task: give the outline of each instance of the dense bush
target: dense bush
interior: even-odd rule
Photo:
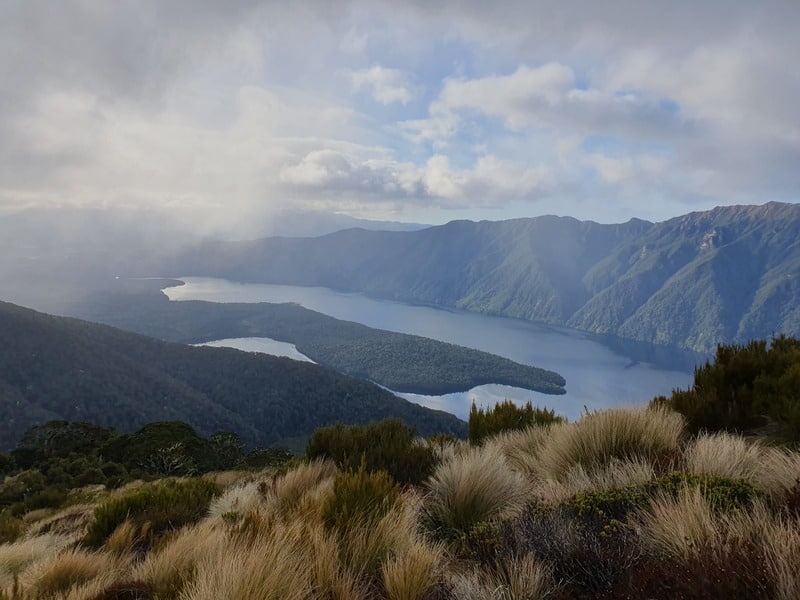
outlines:
[[[333,493],[327,500],[323,509],[323,518],[327,528],[344,532],[354,528],[377,522],[382,517],[399,501],[400,492],[397,486],[386,472],[367,472],[363,467],[353,472],[338,472],[334,478]]]
[[[719,345],[714,360],[696,368],[692,387],[685,390],[675,390],[669,398],[662,396],[653,399],[652,404],[668,406],[685,415],[691,431],[708,430],[745,431],[765,425],[771,420],[780,436],[793,440],[800,440],[800,403],[798,395],[800,388],[800,340],[780,335],[769,343],[763,340],[750,342],[746,345]]]
[[[399,420],[392,419],[366,425],[347,426],[339,424],[329,427],[317,429],[309,440],[305,454],[309,459],[322,458],[332,458],[342,470],[357,470],[363,464],[368,472],[385,471],[398,483],[419,483],[430,475],[435,464],[435,457],[433,451],[429,446],[416,443],[414,430],[406,426]]]
[[[533,407],[530,401],[521,407],[506,399],[502,402],[497,404],[491,409],[478,408],[473,401],[469,416],[469,441],[473,444],[479,444],[486,438],[503,431],[512,430],[520,430],[533,425],[548,425],[563,421],[562,417],[556,416],[554,410],[549,410],[545,408]]]
[[[184,480],[164,480],[137,488],[105,501],[96,508],[84,540],[88,546],[99,546],[125,521],[131,521],[137,529],[149,538],[156,536],[167,530],[175,529],[198,520],[206,514],[211,500],[222,492],[222,488],[215,483],[202,479],[188,479]]]

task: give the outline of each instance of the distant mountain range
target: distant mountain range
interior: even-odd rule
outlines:
[[[217,276],[239,281],[323,286],[398,300],[458,308],[573,327],[582,330],[705,352],[713,351],[718,343],[740,342],[777,333],[800,335],[800,205],[771,203],[760,206],[734,206],[693,213],[658,223],[634,219],[622,224],[607,225],[565,217],[546,216],[497,222],[459,221],[415,231],[397,232],[350,229],[315,238],[268,238],[252,241],[199,243],[163,264],[162,276],[196,275]]]
[[[184,421],[206,436],[220,430],[236,432],[247,444],[264,446],[310,435],[316,427],[337,423],[363,423],[390,417],[400,418],[426,436],[441,431],[464,436],[467,424],[446,412],[431,410],[399,398],[373,384],[351,378],[313,364],[222,348],[194,347],[162,341],[81,320],[52,316],[0,301],[0,451],[12,448],[28,428],[52,420],[86,421],[128,432],[155,421]]]

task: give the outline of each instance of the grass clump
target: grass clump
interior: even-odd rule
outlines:
[[[490,446],[471,450],[465,454],[456,456],[439,465],[427,484],[430,492],[425,507],[429,527],[446,537],[459,536],[467,532],[477,524],[512,515],[522,510],[529,497],[529,485],[521,474],[511,469],[498,447]]]
[[[614,409],[588,414],[576,423],[562,424],[551,427],[538,455],[535,467],[537,474],[544,479],[562,479],[576,464],[589,468],[615,460],[628,460],[643,459],[653,464],[665,463],[677,453],[684,430],[683,418],[678,414],[662,408],[650,409]]]
[[[162,533],[197,521],[205,515],[212,499],[221,493],[221,488],[215,483],[202,479],[195,478],[182,480],[165,480],[141,486],[111,498],[99,504],[95,510],[93,519],[83,540],[88,546],[98,547],[104,543],[120,525],[126,522],[132,523],[144,539],[139,540],[146,544]]]

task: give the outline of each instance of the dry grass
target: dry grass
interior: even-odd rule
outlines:
[[[552,596],[560,587],[554,582],[549,568],[528,554],[523,557],[510,560],[489,572],[477,570],[466,572],[456,572],[451,579],[454,595],[461,600],[542,600]]]
[[[225,532],[211,520],[206,520],[181,530],[158,549],[151,552],[132,571],[133,580],[144,582],[161,598],[175,598],[195,577],[199,563],[209,556],[220,554],[220,550],[227,542]]]
[[[686,560],[696,559],[704,548],[716,546],[721,540],[720,524],[714,516],[711,508],[697,488],[686,488],[675,497],[663,496],[654,499],[649,509],[642,517],[642,538],[646,545],[657,553]]]
[[[662,409],[631,408],[607,410],[586,415],[577,423],[559,424],[549,427],[549,434],[539,452],[534,468],[537,475],[543,479],[562,479],[576,465],[590,468],[607,463],[614,459],[621,460],[643,459],[653,464],[664,463],[677,454],[685,426],[683,417],[677,413]]]
[[[716,433],[697,437],[685,450],[686,471],[696,474],[712,475],[745,480],[756,488],[778,499],[800,483],[800,454],[780,448],[766,447],[758,441],[749,440],[737,435],[726,433]]]
[[[761,466],[754,476],[752,483],[758,488],[779,499],[783,497],[789,492],[794,489],[800,488],[800,453],[778,448],[764,448],[762,454],[762,461]]]
[[[768,560],[768,566],[775,584],[775,600],[795,600],[800,597],[800,520],[795,519],[788,521],[772,519],[769,527],[761,529],[767,533],[764,537],[764,546]]]
[[[355,572],[371,577],[377,576],[386,557],[392,554],[405,553],[417,540],[417,513],[412,501],[398,503],[376,522],[372,520],[365,521],[362,526],[349,528],[341,533],[340,544],[340,560],[345,567]]]
[[[25,595],[34,598],[57,598],[62,597],[74,589],[93,580],[101,575],[118,574],[123,572],[125,565],[119,558],[107,552],[93,552],[78,548],[73,548],[60,553],[53,559],[47,558],[30,566],[19,576],[19,584]]]
[[[312,563],[305,540],[307,532],[304,523],[298,521],[288,525],[276,525],[266,532],[261,532],[246,544],[234,543],[216,545],[216,551],[198,561],[196,578],[184,587],[179,597],[184,600],[216,600],[222,598],[235,598],[239,600],[305,600],[310,597],[313,590],[312,579],[308,576]]]
[[[440,546],[427,544],[420,540],[416,540],[402,552],[397,553],[382,565],[382,578],[389,600],[423,600],[428,592],[438,583],[437,569],[443,558],[443,550]]]
[[[453,531],[467,531],[476,524],[498,518],[509,517],[521,511],[530,496],[530,486],[522,475],[510,468],[503,454],[496,445],[489,445],[474,449],[462,456],[458,456],[438,466],[428,483],[430,492],[426,506],[432,525]]]
[[[700,435],[689,444],[685,451],[685,461],[687,471],[694,474],[719,476],[734,479],[741,479],[752,483],[761,467],[764,449],[759,443],[746,440],[741,436],[723,432]]]
[[[550,436],[550,426],[532,426],[525,429],[502,432],[488,439],[485,444],[498,447],[505,456],[510,466],[520,472],[530,475],[537,473],[538,455]]]
[[[226,514],[237,514],[242,515],[259,509],[263,501],[263,497],[259,487],[262,482],[254,481],[248,481],[229,488],[221,495],[210,502],[208,514],[212,517],[220,517]]]
[[[609,462],[587,470],[583,465],[574,465],[560,480],[552,479],[541,480],[534,482],[534,495],[543,502],[551,506],[555,506],[575,495],[584,492],[597,492],[643,484],[654,479],[655,473],[652,464],[645,460],[639,458],[631,460],[621,460],[613,459]]]
[[[8,544],[0,545],[0,590],[11,596],[9,591],[10,587],[15,585],[18,577],[27,567],[34,563],[51,559],[56,556],[58,552],[73,541],[70,537],[48,534]]]
[[[76,541],[80,539],[85,535],[87,527],[93,516],[95,506],[91,504],[80,504],[69,507],[38,521],[26,529],[27,537],[34,537],[47,533],[68,537]]]

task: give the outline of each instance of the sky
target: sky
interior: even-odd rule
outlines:
[[[637,217],[655,221],[720,205],[800,201],[800,3],[796,0],[634,0],[416,1],[84,0],[0,0],[0,214],[31,207],[90,207],[167,211],[209,225],[232,227],[290,209],[330,211],[364,218],[437,224],[456,219],[498,219],[555,214],[610,223]]]

